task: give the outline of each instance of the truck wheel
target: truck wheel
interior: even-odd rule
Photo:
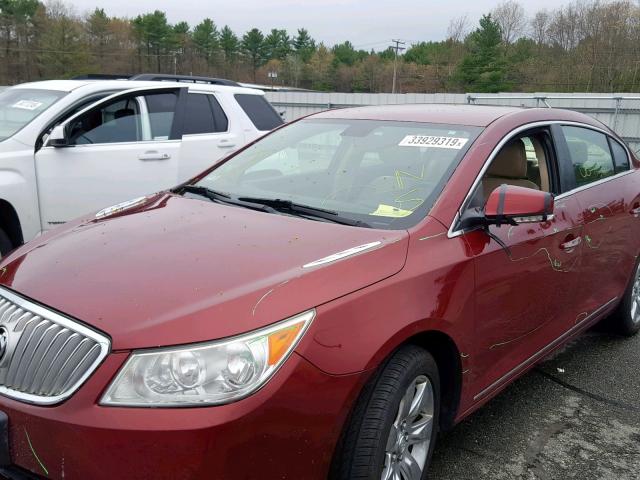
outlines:
[[[13,246],[11,241],[5,232],[0,227],[0,258],[4,257],[7,254],[13,249]]]
[[[333,477],[340,480],[384,480],[388,479],[423,480],[426,476],[437,434],[440,397],[440,385],[438,369],[434,359],[426,350],[410,344],[397,351],[363,393],[353,413],[346,432]]]
[[[622,299],[617,309],[607,320],[607,325],[617,332],[626,336],[630,336],[634,335],[640,331],[640,261],[637,262]]]

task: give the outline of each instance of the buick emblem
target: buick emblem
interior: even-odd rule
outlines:
[[[8,341],[8,333],[7,329],[3,326],[0,326],[0,360],[2,360],[6,354]]]

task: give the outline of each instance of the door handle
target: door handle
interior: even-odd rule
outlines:
[[[224,139],[219,141],[218,146],[220,148],[231,148],[236,146],[236,144],[230,140],[226,139]]]
[[[566,252],[571,253],[574,249],[580,245],[582,241],[582,237],[576,237],[576,238],[569,240],[566,241],[560,244],[560,248]]]
[[[167,153],[163,153],[156,151],[148,151],[143,153],[138,156],[138,159],[143,161],[166,160],[171,158],[171,155]]]

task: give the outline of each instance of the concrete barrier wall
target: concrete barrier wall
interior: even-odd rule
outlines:
[[[640,94],[554,94],[550,93],[534,94],[509,93],[494,95],[468,94],[380,94],[298,92],[266,92],[267,97],[278,111],[283,111],[286,119],[290,121],[312,113],[334,108],[342,108],[354,106],[417,103],[431,104],[435,103],[464,104],[468,103],[533,107],[546,107],[565,108],[583,112],[597,119],[607,125],[623,137],[634,151],[640,150]]]

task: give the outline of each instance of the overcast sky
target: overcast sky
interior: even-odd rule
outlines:
[[[138,14],[160,9],[166,12],[171,23],[184,20],[193,26],[208,16],[219,26],[228,24],[238,35],[255,26],[266,32],[272,28],[284,28],[292,34],[300,27],[306,27],[314,38],[329,45],[349,40],[356,46],[365,49],[382,49],[394,38],[399,38],[411,43],[423,40],[439,40],[445,38],[450,19],[467,14],[474,26],[483,13],[489,12],[500,1],[492,0],[448,0],[444,1],[422,0],[406,0],[401,2],[389,0],[308,0],[304,1],[286,0],[198,0],[66,0],[67,5],[73,5],[77,13],[84,13],[93,9],[97,5],[105,9],[109,15],[134,17]],[[568,2],[564,0],[529,0],[522,3],[530,14],[542,8],[552,9]]]

